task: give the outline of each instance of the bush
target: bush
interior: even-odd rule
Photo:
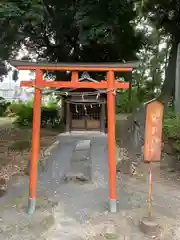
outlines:
[[[9,107],[7,113],[8,111],[8,116],[16,116],[16,118],[15,123],[21,126],[29,126],[32,124],[33,118],[33,100],[31,100],[27,102],[20,102],[22,101],[17,102],[13,102]],[[51,101],[51,102],[48,103],[47,106],[42,106],[41,111],[41,122],[47,124],[50,120],[51,124],[54,124],[56,119],[58,118],[58,114],[57,105],[56,103]]]
[[[0,117],[4,117],[6,114],[7,109],[10,104],[9,102],[4,99],[0,97]]]
[[[163,135],[165,139],[171,138],[176,139],[180,139],[180,116],[176,116],[174,112],[170,111],[164,116],[163,123]]]
[[[175,112],[171,110],[169,110],[165,115],[163,121],[163,137],[164,141],[172,140],[174,143],[173,145],[175,149],[179,151],[180,149],[180,116],[176,116]]]
[[[27,126],[31,124],[32,122],[33,116],[33,112],[32,101],[30,101],[26,103],[20,101],[18,102],[14,102],[9,106],[8,111],[8,116],[12,116],[16,117],[15,123],[16,123],[20,125]]]

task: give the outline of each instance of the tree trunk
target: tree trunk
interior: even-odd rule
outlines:
[[[172,45],[169,57],[168,65],[166,71],[165,78],[161,91],[161,93],[158,99],[164,103],[166,103],[170,97],[174,96],[175,85],[176,69],[177,50],[178,42],[179,42],[175,38],[172,43]]]
[[[165,63],[164,70],[166,73],[166,71],[168,64],[169,55],[171,46],[171,41],[169,38],[167,45],[167,49],[165,57]]]
[[[154,55],[155,63],[155,67],[152,61],[151,67],[152,71],[152,81],[151,90],[154,96],[154,91],[157,85],[157,74],[159,70],[160,66],[157,64],[157,60],[160,53],[159,54],[159,49],[160,41],[161,39],[159,34],[157,32],[157,40],[155,44],[156,44],[155,49]]]
[[[132,95],[132,79],[129,80],[129,86],[128,97],[129,103],[131,101]]]

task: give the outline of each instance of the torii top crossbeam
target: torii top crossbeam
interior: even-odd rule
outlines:
[[[107,99],[108,121],[108,154],[109,176],[109,200],[110,212],[117,212],[116,191],[116,171],[115,148],[116,144],[115,139],[115,97],[114,93],[117,88],[129,88],[129,82],[121,82],[117,80],[115,82],[115,77],[114,72],[131,72],[133,68],[137,67],[137,63],[129,62],[131,63],[51,63],[33,62],[25,61],[11,60],[10,64],[19,69],[24,70],[36,70],[36,76],[34,81],[25,81],[21,82],[21,86],[31,87],[35,87],[34,101],[33,120],[32,143],[32,149],[30,169],[30,174],[29,187],[30,191],[29,200],[29,214],[33,213],[35,209],[36,195],[37,169],[37,163],[39,159],[40,126],[41,112],[40,110],[42,94],[41,88],[46,87],[73,88],[84,88],[107,89]],[[43,80],[43,70],[60,71],[68,71],[72,72],[71,81],[49,81]],[[106,79],[99,82],[79,82],[78,72],[82,71],[97,71],[106,72]]]
[[[122,71],[132,71],[132,69],[138,67],[138,62],[117,63],[59,63],[39,62],[33,62],[22,60],[10,60],[9,63],[15,67],[17,67],[20,69],[36,70],[37,69],[46,70],[50,70],[69,71],[113,71],[117,72]]]
[[[101,89],[108,88],[108,84],[107,81],[102,81],[97,83],[89,82],[78,82],[78,71],[101,71],[106,72],[110,71],[117,72],[130,72],[134,69],[133,68],[137,67],[138,62],[118,63],[58,63],[38,62],[34,62],[14,60],[10,60],[10,64],[21,70],[40,70],[63,71],[72,71],[72,81],[51,81],[53,82],[38,80],[38,81],[37,85],[43,87],[50,87],[73,88],[97,88]],[[122,82],[116,81],[116,88],[128,88],[130,83],[126,82]],[[33,81],[22,81],[20,86],[30,87],[34,86]]]

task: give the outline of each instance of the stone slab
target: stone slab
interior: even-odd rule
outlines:
[[[79,140],[76,145],[73,151],[72,156],[70,162],[70,167],[69,171],[65,176],[65,180],[68,181],[75,181],[81,179],[87,179],[83,182],[90,181],[92,178],[92,170],[91,151],[91,140]],[[83,176],[84,177],[79,177],[79,176]]]
[[[78,161],[86,161],[90,160],[90,149],[86,150],[80,151],[74,151],[72,155],[72,161],[76,162],[76,161],[80,162]]]
[[[91,140],[82,140],[78,141],[78,142],[75,148],[76,151],[84,150],[88,150],[91,146]]]
[[[77,174],[81,173],[85,176],[86,176],[87,179],[91,180],[92,172],[91,174],[91,170],[92,166],[91,168],[91,163],[72,162],[71,165],[71,170],[73,173],[77,173]]]
[[[88,179],[83,173],[67,172],[69,173],[65,174],[63,180],[68,183],[69,182],[75,182],[73,183],[77,182],[81,182],[82,183],[87,182],[89,181],[89,177]]]

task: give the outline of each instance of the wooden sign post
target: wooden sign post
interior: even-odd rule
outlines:
[[[145,134],[144,151],[144,162],[148,163],[153,162],[159,162],[161,157],[162,136],[162,129],[163,111],[164,107],[163,104],[156,100],[152,100],[151,102],[147,103],[146,116]]]
[[[144,149],[144,162],[146,163],[150,163],[149,170],[149,201],[148,199],[149,204],[148,206],[149,218],[153,217],[152,216],[152,194],[153,196],[152,187],[152,171],[151,164],[154,162],[159,162],[161,158],[162,137],[162,127],[163,113],[163,109],[164,107],[162,103],[156,100],[153,100],[147,103],[146,114],[145,134]]]

